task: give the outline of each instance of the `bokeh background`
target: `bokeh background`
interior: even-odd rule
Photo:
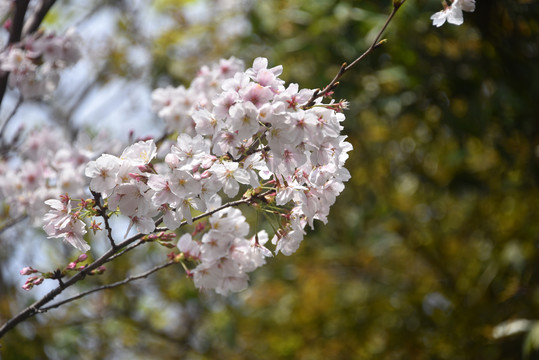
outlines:
[[[539,356],[539,4],[536,0],[477,0],[475,13],[465,13],[463,26],[433,27],[428,17],[441,9],[439,0],[407,0],[383,37],[389,40],[343,77],[334,97],[351,101],[344,130],[354,148],[346,165],[353,177],[333,208],[328,225],[318,223],[292,257],[278,256],[253,274],[249,290],[227,298],[197,291],[181,269],[169,268],[138,283],[94,295],[25,322],[1,340],[0,359],[447,359],[533,359]],[[57,1],[43,26],[58,30],[75,24],[84,35],[94,39],[99,52],[92,51],[88,74],[96,74],[78,101],[79,111],[72,110],[58,125],[75,131],[94,115],[88,109],[99,108],[105,119],[113,113],[122,128],[131,126],[142,134],[164,128],[150,111],[137,107],[155,86],[187,84],[202,64],[233,55],[251,63],[256,56],[268,57],[272,65],[284,65],[283,79],[308,88],[322,87],[331,80],[344,60],[350,62],[370,45],[391,9],[391,1],[316,0],[202,1],[158,0],[151,3],[143,1]],[[131,268],[162,261],[164,249],[149,247],[129,259],[115,263],[102,277],[87,280],[78,290],[124,278]],[[3,267],[0,279],[0,318],[4,319],[37,296],[20,291],[21,281]],[[126,92],[133,103],[122,104],[119,117],[117,103],[98,102],[106,91]],[[22,239],[15,241],[2,232],[4,250],[0,251],[0,261],[5,264]],[[71,96],[68,80],[45,106]]]

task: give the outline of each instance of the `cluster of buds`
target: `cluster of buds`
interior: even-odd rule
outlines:
[[[82,265],[78,266],[78,264],[87,260],[88,256],[85,254],[81,254],[75,261],[71,262],[67,265],[66,270],[76,270],[80,271],[84,269],[86,266],[87,265]]]
[[[161,245],[168,248],[173,248],[177,245],[171,243],[171,241],[175,239],[177,235],[173,232],[165,232],[163,231],[158,233],[146,235],[142,238],[142,241],[152,242],[156,242]]]
[[[22,287],[25,290],[29,290],[33,288],[33,287],[41,284],[44,280],[45,279],[41,276],[32,276],[27,279],[25,283]],[[31,267],[24,267],[20,272],[21,275],[31,275],[39,272],[40,271],[36,270]]]

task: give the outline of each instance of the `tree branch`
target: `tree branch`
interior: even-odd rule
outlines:
[[[54,4],[56,0],[42,0],[38,6],[36,10],[32,15],[30,19],[28,19],[22,31],[23,37],[33,33],[38,29],[47,13]]]
[[[0,157],[5,153],[7,153],[15,142],[16,141],[12,141],[11,144],[8,141],[4,142],[4,138],[3,136],[8,123],[13,117],[18,110],[23,101],[23,99],[22,95],[19,95],[17,102],[11,112],[6,118],[0,125]],[[16,136],[13,138],[15,139],[18,137]],[[1,227],[0,230],[1,232]]]
[[[10,34],[8,42],[8,47],[12,44],[19,42],[21,38],[21,35],[24,22],[24,18],[28,7],[29,0],[19,0],[15,2],[15,11],[13,17],[12,23],[10,29]],[[0,74],[0,105],[1,105],[7,86],[9,72],[5,72],[1,71]]]
[[[11,227],[17,224],[27,218],[27,215],[23,215],[18,217],[10,219],[9,221],[0,226],[0,234],[2,233]]]
[[[92,263],[72,277],[63,283],[63,286],[59,286],[52,290],[42,298],[26,308],[5,323],[0,328],[0,339],[9,331],[21,322],[41,312],[44,305],[50,302],[67,288],[73,285],[84,278],[93,270],[117,257],[117,250],[124,249],[121,253],[122,254],[133,249],[142,243],[131,245],[136,241],[147,235],[139,233],[117,244],[115,248],[112,247],[100,257]],[[242,204],[248,204],[254,201],[255,198],[263,198],[270,191],[227,203],[217,208],[200,215],[193,217],[193,222],[211,215],[219,211],[229,207],[238,206]],[[189,224],[185,221],[180,224],[180,227]],[[156,227],[162,220],[161,218],[156,221]]]
[[[170,261],[166,263],[155,267],[141,274],[133,276],[127,277],[126,279],[113,283],[101,286],[78,294],[49,306],[41,308],[36,312],[41,313],[46,312],[51,309],[55,308],[83,297],[92,293],[120,286],[139,279],[147,277],[153,273],[165,268],[175,263],[174,261]]]
[[[384,41],[380,41],[381,36],[386,29],[396,13],[405,1],[406,0],[393,0],[393,7],[392,11],[386,20],[382,28],[379,32],[374,40],[368,49],[351,63],[347,64],[346,62],[342,64],[338,72],[331,82],[325,87],[322,90],[316,89],[309,101],[304,105],[302,107],[303,109],[307,109],[311,107],[315,104],[315,100],[319,98],[327,95],[335,89],[339,84],[339,80],[345,72],[352,68],[375,49],[382,45]]]
[[[91,191],[92,194],[94,198],[96,205],[99,209],[99,215],[104,219],[105,227],[107,232],[107,236],[111,245],[112,249],[116,249],[117,246],[112,236],[112,230],[109,223],[109,217],[107,213],[106,214],[106,209],[101,203],[101,194]]]
[[[93,270],[106,263],[109,258],[114,255],[116,249],[111,248],[99,258],[65,282],[63,287],[59,286],[52,290],[42,298],[26,308],[14,317],[6,322],[0,329],[0,338],[6,333],[19,323],[33,316],[38,313],[40,308],[51,301],[64,290],[81,280]],[[138,234],[118,244],[118,248],[123,248],[143,237],[145,234]]]

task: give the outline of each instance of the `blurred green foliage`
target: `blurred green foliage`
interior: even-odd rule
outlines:
[[[40,316],[20,326],[3,340],[2,359],[27,359],[79,357],[85,359],[463,359],[532,359],[539,355],[539,211],[539,2],[532,0],[478,0],[476,13],[465,13],[465,25],[434,28],[429,21],[430,14],[440,10],[438,1],[408,0],[384,35],[389,41],[343,77],[334,97],[350,99],[351,109],[343,126],[354,148],[347,165],[353,177],[332,211],[328,224],[309,233],[297,254],[290,257],[278,256],[254,274],[250,289],[230,298],[198,293],[179,269],[169,269],[136,284],[88,298]],[[252,33],[219,46],[200,58],[236,55],[249,62],[256,56],[269,57],[271,65],[284,64],[284,78],[303,87],[322,87],[331,80],[344,60],[350,62],[368,47],[390,10],[391,1],[263,0],[248,9]],[[153,76],[183,81],[191,76],[183,70],[193,67],[193,55],[171,59],[169,50],[187,34],[171,30],[155,40]],[[95,283],[114,281],[144,259],[159,259],[162,249],[153,249],[128,263],[119,262]],[[186,1],[159,1],[159,8],[165,12]],[[0,296],[0,314],[9,313],[10,297]],[[527,320],[520,329],[499,326],[516,320]]]

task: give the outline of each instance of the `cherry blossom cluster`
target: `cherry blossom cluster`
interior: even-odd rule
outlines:
[[[86,234],[86,224],[81,220],[79,211],[72,212],[72,208],[71,199],[66,195],[61,195],[60,200],[54,199],[50,199],[44,202],[52,208],[44,217],[44,221],[45,225],[43,227],[49,238],[62,238],[68,243],[83,252],[89,251],[90,247],[83,239],[84,234]]]
[[[42,32],[38,32],[26,37],[19,43],[11,45],[0,53],[0,70],[10,72],[9,81],[10,86],[18,89],[24,98],[36,98],[52,93],[56,88],[59,81],[59,71],[64,68],[77,62],[81,56],[78,37],[74,30],[68,30],[63,36],[52,33],[48,34]]]
[[[88,163],[85,173],[91,179],[90,189],[106,199],[109,210],[117,209],[130,219],[129,229],[134,226],[142,234],[154,232],[158,215],[169,230],[175,230],[185,223],[193,223],[193,212],[201,213],[221,209],[211,215],[206,233],[197,240],[181,237],[179,249],[198,264],[191,272],[197,287],[214,289],[223,294],[245,288],[248,278],[247,274],[265,262],[264,258],[272,253],[263,246],[270,238],[265,231],[249,237],[249,226],[239,209],[225,206],[240,194],[245,203],[277,216],[272,240],[277,252],[289,255],[296,251],[303,238],[307,223],[312,227],[315,219],[326,222],[330,207],[350,176],[344,164],[352,147],[341,133],[344,116],[341,112],[345,102],[324,104],[320,98],[309,109],[305,106],[313,96],[313,90],[300,90],[297,84],[286,85],[279,77],[282,72],[282,66],[268,68],[267,58],[257,58],[252,67],[242,72],[243,64],[232,57],[211,68],[204,67],[190,87],[158,89],[154,93],[154,108],[171,128],[181,131],[175,143],[164,157],[164,163],[152,163],[159,153],[153,140],[141,141],[126,148],[119,157],[106,154]],[[63,232],[58,223],[60,204],[51,204],[54,212],[47,217],[45,228]],[[69,235],[80,236],[69,241],[84,252],[87,247],[80,231],[71,231]]]
[[[29,217],[34,226],[43,226],[43,216],[49,208],[44,202],[49,199],[57,199],[63,194],[68,193],[74,197],[85,197],[88,180],[84,175],[85,168],[88,161],[105,151],[113,152],[118,145],[102,136],[92,139],[82,132],[72,144],[59,129],[44,127],[31,131],[20,145],[16,154],[12,154],[0,160],[0,203],[4,209],[8,209],[8,217],[15,218],[25,215]]]
[[[190,234],[184,234],[178,242],[178,248],[188,259],[196,261],[198,265],[189,273],[193,278],[195,286],[202,289],[214,289],[218,293],[225,295],[230,291],[237,292],[246,288],[249,280],[248,273],[265,264],[265,258],[273,255],[264,245],[268,240],[268,234],[263,229],[248,239],[249,226],[240,210],[235,208],[228,208],[212,215],[209,220],[208,230],[196,242]]]
[[[443,25],[446,21],[451,24],[457,25],[461,25],[463,22],[463,11],[470,12],[475,12],[475,0],[453,0],[449,6],[444,0],[444,10],[438,12],[431,16],[432,21],[434,26],[439,27]]]
[[[233,58],[220,60],[219,63],[212,66],[203,66],[199,71],[197,75],[188,88],[182,85],[178,87],[169,86],[165,88],[157,88],[152,94],[152,108],[165,123],[168,132],[173,132],[186,133],[191,135],[195,134],[194,127],[194,123],[191,117],[197,108],[211,106],[211,102],[212,98],[221,92],[221,85],[223,81],[234,76],[235,73],[244,70],[244,65],[243,61]]]

